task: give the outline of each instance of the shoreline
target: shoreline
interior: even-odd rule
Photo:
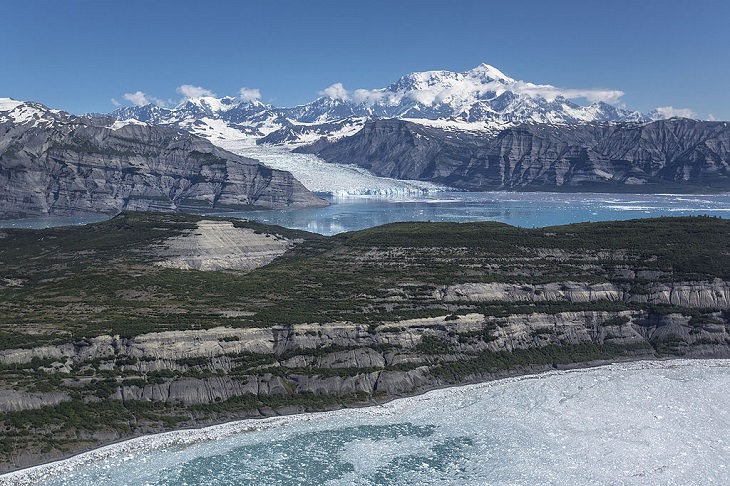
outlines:
[[[357,410],[361,413],[373,416],[385,416],[397,414],[399,410],[440,398],[447,395],[464,393],[474,389],[487,388],[529,380],[537,380],[566,374],[586,373],[601,369],[633,371],[688,366],[730,366],[730,358],[674,358],[668,359],[646,359],[605,363],[583,363],[569,367],[456,385],[436,387],[414,395],[399,397],[391,397],[380,403],[358,405],[346,404],[335,410],[307,412],[230,421],[197,428],[182,429],[118,440],[88,451],[75,453],[64,458],[0,474],[0,485],[32,485],[43,479],[58,476],[93,463],[111,458],[134,454],[154,449],[182,447],[204,442],[216,441],[244,433],[268,430],[290,424],[335,417],[349,411]]]

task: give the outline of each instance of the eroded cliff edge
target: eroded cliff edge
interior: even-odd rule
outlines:
[[[0,418],[3,428],[3,468],[19,467],[133,435],[238,418],[369,404],[438,387],[557,367],[656,357],[730,357],[730,223],[710,218],[669,218],[525,230],[494,223],[456,224],[396,224],[330,238],[243,222],[203,221],[194,217],[131,213],[86,228],[2,232],[3,306],[9,311],[2,321]],[[280,257],[256,270],[246,267],[201,271],[164,267],[153,263],[205,252],[206,232],[216,228],[241,237],[241,248],[253,248],[250,259]]]

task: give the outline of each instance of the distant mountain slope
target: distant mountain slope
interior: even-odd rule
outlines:
[[[350,94],[340,86],[317,99],[300,107],[280,108],[263,104],[256,100],[242,100],[230,97],[216,98],[209,96],[184,100],[181,104],[171,109],[151,105],[121,108],[111,114],[119,120],[132,119],[184,129],[213,140],[243,138],[256,139],[259,143],[290,144],[310,143],[323,136],[332,140],[352,133],[353,126],[362,127],[365,121],[387,118],[407,119],[429,125],[433,122],[450,128],[490,133],[496,130],[522,123],[547,123],[565,125],[598,122],[649,122],[652,116],[620,108],[598,101],[584,107],[566,99],[557,88],[518,81],[507,76],[492,66],[482,64],[466,72],[434,71],[410,73],[385,88],[370,90],[356,90]]]
[[[303,207],[327,204],[307,190],[288,172],[269,169],[254,160],[232,154],[214,146],[208,141],[181,131],[137,122],[122,123],[110,118],[77,117],[34,103],[25,103],[5,98],[0,100],[0,218],[8,218],[43,215],[65,215],[82,212],[115,213],[124,209],[148,209],[168,211],[186,208],[240,208],[256,206],[271,208]]]
[[[673,119],[643,124],[589,124],[564,126],[525,124],[503,130],[493,137],[444,130],[399,120],[370,121],[358,134],[332,142],[322,141],[295,151],[316,154],[330,162],[351,163],[370,170],[379,176],[430,181],[469,190],[524,190],[671,191],[730,190],[730,128],[727,122],[707,122],[685,119]]]

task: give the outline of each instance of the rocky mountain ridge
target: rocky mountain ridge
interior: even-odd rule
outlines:
[[[590,124],[563,126],[536,124],[525,124],[501,130],[495,137],[484,137],[464,132],[459,133],[400,120],[384,120],[369,122],[357,134],[332,142],[323,139],[311,145],[294,149],[299,152],[316,154],[329,162],[350,163],[367,169],[379,176],[428,181],[468,190],[589,190],[623,192],[670,192],[715,191],[730,189],[730,128],[727,122],[711,122],[677,118],[648,123]]]
[[[257,161],[227,152],[198,137],[182,131],[164,127],[132,122],[121,123],[109,118],[78,117],[34,103],[24,103],[4,98],[0,104],[0,219],[83,213],[114,213],[127,209],[170,211],[184,209],[235,209],[256,207],[279,208],[318,206],[327,204],[306,189],[288,172],[269,169]]]

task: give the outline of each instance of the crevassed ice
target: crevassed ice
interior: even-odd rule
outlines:
[[[352,165],[333,164],[328,163],[314,155],[294,153],[283,147],[271,146],[251,146],[248,141],[229,141],[215,141],[219,146],[240,155],[260,160],[264,164],[272,168],[289,171],[310,191],[342,197],[363,195],[392,196],[433,193],[450,190],[446,187],[422,181],[400,180],[375,176],[365,169]]]

